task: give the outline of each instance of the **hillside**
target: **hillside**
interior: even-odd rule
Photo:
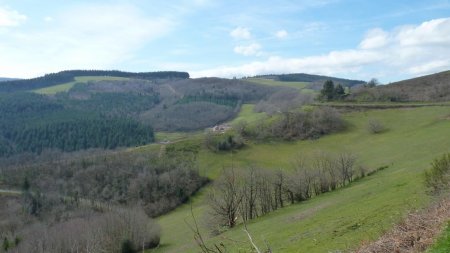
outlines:
[[[8,92],[21,91],[42,88],[74,81],[76,76],[102,76],[123,77],[140,79],[147,80],[152,80],[174,78],[184,79],[189,78],[189,74],[185,72],[166,71],[156,72],[146,72],[136,73],[111,70],[70,70],[66,71],[63,71],[56,73],[47,74],[41,77],[1,82],[0,87],[0,92]]]
[[[385,85],[380,85],[374,88],[366,88],[362,87],[352,90],[352,94],[348,98],[349,100],[368,101],[400,101],[404,102],[409,101],[433,101],[437,102],[448,101],[450,100],[450,70],[438,73],[424,76],[396,82]]]
[[[213,78],[188,79],[188,74],[180,72],[165,72],[135,73],[111,71],[67,71],[28,80],[10,81],[0,84],[0,105],[1,114],[0,119],[0,155],[10,155],[23,152],[41,152],[46,149],[56,148],[65,151],[72,151],[90,148],[104,148],[113,149],[118,147],[142,145],[153,141],[153,129],[160,131],[187,131],[200,130],[232,119],[239,111],[242,103],[257,103],[281,94],[292,93],[292,88],[263,85],[245,81]],[[273,107],[280,107],[280,98],[266,102]],[[99,136],[101,131],[104,131],[104,136]],[[77,124],[79,131],[73,128]],[[113,136],[123,136],[118,139]]]
[[[357,85],[364,84],[365,81],[340,78],[328,76],[319,75],[315,75],[302,73],[292,73],[290,74],[267,75],[254,76],[257,78],[271,79],[276,81],[289,82],[306,82],[314,84],[315,86],[319,85],[323,85],[324,82],[328,80],[332,80],[333,82],[342,84],[344,86],[352,87]]]
[[[423,172],[435,157],[450,150],[449,138],[442,138],[450,126],[448,107],[424,107],[426,108],[404,109],[372,110],[348,113],[344,117],[352,127],[345,132],[327,136],[315,141],[251,143],[244,149],[235,153],[231,157],[229,153],[212,153],[208,151],[200,151],[200,170],[213,179],[217,179],[222,172],[222,168],[231,166],[244,171],[252,168],[292,171],[294,162],[299,156],[306,157],[313,156],[321,152],[351,152],[358,157],[358,166],[371,169],[387,166],[384,170],[356,182],[340,190],[322,195],[306,201],[283,208],[249,222],[248,227],[256,243],[262,247],[267,243],[274,252],[346,252],[357,247],[360,243],[374,240],[402,218],[408,210],[427,205],[431,199],[426,195],[423,180]],[[193,233],[186,225],[179,225],[192,221],[189,204],[157,219],[163,230],[161,246],[156,252],[197,252],[197,246],[191,237],[185,235]],[[239,226],[216,236],[209,233],[208,218],[208,189],[204,189],[192,202],[195,214],[208,245],[221,242],[228,246],[230,253],[247,247],[245,234]],[[367,124],[372,117],[382,122],[388,130],[382,134],[374,135],[367,130]]]
[[[266,188],[256,188],[255,214],[247,220],[248,229],[257,245],[269,245],[273,252],[347,252],[376,239],[403,219],[410,210],[427,206],[432,200],[424,183],[424,172],[436,156],[450,151],[450,141],[445,137],[450,126],[448,103],[419,102],[415,103],[356,103],[352,102],[312,103],[317,91],[313,89],[314,82],[298,81],[283,81],[265,77],[238,79],[206,78],[166,78],[146,80],[129,77],[83,75],[74,77],[72,81],[22,91],[0,93],[0,162],[3,166],[0,172],[0,193],[16,195],[23,194],[24,202],[13,198],[0,216],[7,217],[25,203],[24,209],[32,218],[30,224],[19,223],[19,230],[27,246],[35,235],[26,232],[40,221],[45,221],[40,230],[50,233],[61,226],[70,232],[72,222],[96,219],[102,213],[116,212],[121,207],[133,212],[143,212],[142,217],[155,217],[161,228],[156,229],[157,243],[141,248],[160,247],[146,252],[198,252],[198,246],[193,239],[191,206],[206,244],[226,245],[228,252],[250,252],[246,235],[242,230],[243,212],[233,215],[236,225],[230,229],[214,212],[211,197],[227,173],[235,173],[243,197],[248,185],[248,175],[256,175],[254,179]],[[231,130],[215,132],[204,129],[220,123],[231,126]],[[352,171],[344,175],[338,161],[349,162]],[[382,130],[375,132],[370,129],[374,121]],[[430,88],[446,84],[431,81]],[[57,237],[45,237],[48,242],[59,241]],[[67,223],[58,219],[63,213]],[[17,190],[23,188],[32,189],[22,192]],[[6,237],[13,238],[10,232]]]

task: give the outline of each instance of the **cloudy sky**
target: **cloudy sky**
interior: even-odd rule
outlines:
[[[68,1],[46,0],[0,0],[0,76],[25,78],[68,69],[116,69],[130,71],[180,70],[190,72],[192,77],[209,76],[231,77],[251,76],[256,74],[301,72],[367,80],[375,76],[384,83],[450,69],[450,1],[446,0],[380,0],[376,1],[350,0],[281,0],[277,1],[261,0],[256,1],[242,0],[184,0],[164,1],[142,0],[86,0]]]

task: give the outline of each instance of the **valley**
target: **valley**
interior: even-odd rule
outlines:
[[[137,122],[139,131],[151,131],[150,139],[109,146],[109,140],[99,146],[87,146],[59,151],[61,146],[46,146],[36,139],[38,149],[15,149],[14,153],[4,152],[0,174],[0,196],[9,200],[11,209],[28,198],[42,201],[38,209],[24,216],[31,223],[48,223],[50,235],[54,226],[71,226],[72,219],[91,217],[88,210],[96,206],[94,218],[103,223],[103,219],[119,219],[123,216],[97,216],[118,210],[101,208],[103,204],[129,210],[126,215],[143,216],[133,206],[140,206],[159,226],[157,247],[153,249],[146,248],[146,252],[199,252],[192,227],[194,216],[206,245],[221,245],[229,252],[252,252],[241,218],[237,218],[237,226],[231,228],[219,223],[219,231],[212,229],[213,215],[209,196],[226,171],[232,170],[239,174],[253,170],[284,174],[288,179],[297,172],[299,161],[304,161],[307,167],[313,168],[320,157],[334,157],[347,154],[354,158],[352,180],[335,189],[313,194],[309,198],[290,203],[287,190],[281,195],[285,205],[246,221],[246,228],[253,238],[255,244],[263,248],[268,247],[274,252],[348,252],[377,239],[406,217],[409,212],[422,209],[433,203],[436,197],[429,195],[423,175],[435,158],[450,152],[450,140],[446,137],[450,128],[450,104],[446,101],[354,101],[351,93],[345,98],[326,101],[316,99],[323,92],[310,81],[282,81],[260,77],[238,80],[216,79],[167,79],[147,80],[110,76],[102,77],[76,76],[74,81],[26,91],[3,93],[0,109],[7,113],[15,112],[16,122],[34,125],[38,114],[45,118],[41,123],[48,135],[52,125],[44,125],[50,119],[59,125],[76,124],[79,118],[66,115],[82,115],[92,111],[92,122],[110,120],[124,120],[124,127],[131,127],[130,122]],[[101,132],[90,132],[94,137],[110,133],[112,139],[117,139],[121,130],[116,126],[109,130],[100,124]],[[230,126],[230,130],[214,133],[210,128],[219,124]],[[12,135],[3,129],[3,139],[13,147],[18,147],[9,141]],[[20,236],[20,232],[7,232],[5,237]],[[61,210],[71,213],[60,221]],[[83,205],[87,200],[100,205]],[[13,101],[32,103],[29,107]],[[375,121],[380,130],[371,130]],[[30,190],[22,187],[25,179]],[[3,124],[7,126],[10,119],[4,118]],[[27,228],[27,223],[20,223],[19,227]],[[92,138],[88,135],[74,139]]]

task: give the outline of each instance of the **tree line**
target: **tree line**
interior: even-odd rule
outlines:
[[[217,180],[209,194],[209,203],[216,230],[226,227],[230,228],[236,226],[239,217],[245,220],[250,220],[274,211],[287,205],[305,201],[313,197],[345,186],[357,179],[366,176],[367,171],[362,167],[356,167],[356,156],[350,153],[343,153],[334,154],[320,153],[310,160],[300,157],[294,162],[294,171],[269,170],[250,168],[240,170],[233,168],[224,169],[222,176]]]

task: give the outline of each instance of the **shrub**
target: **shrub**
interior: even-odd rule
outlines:
[[[375,119],[369,119],[368,124],[368,131],[373,134],[377,134],[382,132],[386,130],[384,126],[379,120]]]
[[[436,193],[446,189],[449,187],[450,179],[450,153],[444,155],[439,158],[435,159],[432,163],[431,169],[425,172],[425,182],[427,187],[431,188],[434,193]]]

